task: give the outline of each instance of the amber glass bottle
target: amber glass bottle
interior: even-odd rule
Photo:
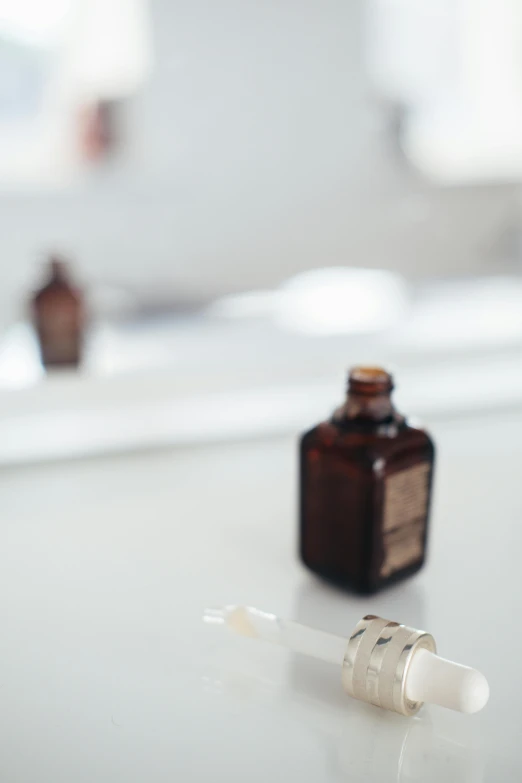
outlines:
[[[395,410],[391,398],[393,378],[381,368],[357,367],[350,372],[347,399],[332,417],[304,434],[300,446],[300,554],[305,565],[322,577],[359,592],[373,592],[414,573],[422,567],[425,559],[427,531],[434,458],[434,446],[426,431],[408,425],[404,417]]]
[[[34,296],[32,302],[32,315],[39,342],[42,361],[45,367],[74,367],[80,363],[83,344],[84,318],[85,316],[84,299],[81,291],[72,284],[66,263],[53,257],[49,263],[49,277],[47,283]]]

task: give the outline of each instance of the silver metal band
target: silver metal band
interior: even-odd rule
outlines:
[[[359,622],[350,637],[342,666],[342,682],[345,689],[352,697],[407,716],[413,715],[422,707],[422,702],[414,702],[406,698],[405,685],[409,664],[417,649],[424,648],[436,653],[436,646],[433,637],[428,633],[371,615],[367,615]]]

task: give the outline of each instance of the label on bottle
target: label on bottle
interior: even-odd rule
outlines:
[[[386,577],[419,561],[423,557],[426,521],[429,497],[429,487],[431,463],[421,463],[415,466],[389,476],[385,482],[383,528],[384,559],[380,572],[381,577]]]

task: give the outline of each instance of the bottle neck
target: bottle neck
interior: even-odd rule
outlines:
[[[63,285],[67,285],[69,282],[67,263],[55,257],[52,257],[49,262],[50,278],[50,282]]]
[[[350,391],[342,408],[344,418],[353,419],[359,418],[377,421],[381,421],[392,417],[395,413],[395,409],[390,396],[383,394],[374,396],[357,394]]]
[[[391,397],[393,386],[392,377],[386,372],[379,368],[357,367],[350,372],[346,401],[333,417],[337,420],[356,419],[378,422],[397,416]]]

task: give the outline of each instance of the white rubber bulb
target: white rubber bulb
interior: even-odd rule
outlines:
[[[489,695],[489,686],[485,677],[478,671],[469,667],[461,665],[440,657],[425,649],[419,649],[412,658],[406,679],[405,687],[407,697],[413,701],[432,703],[465,713],[475,713],[482,709],[488,701]]]

